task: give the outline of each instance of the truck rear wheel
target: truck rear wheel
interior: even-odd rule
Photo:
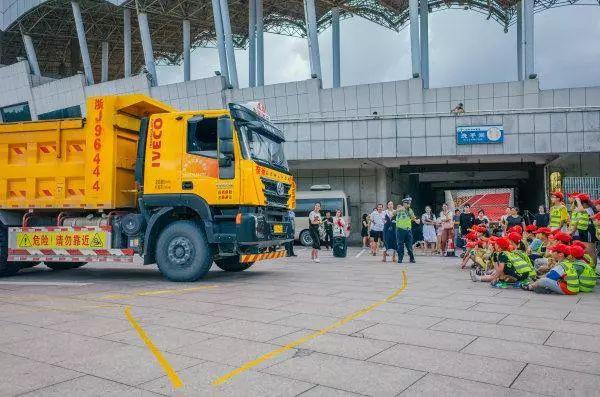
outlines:
[[[221,269],[227,272],[238,272],[246,270],[252,266],[255,262],[241,263],[239,255],[235,255],[237,256],[233,256],[215,260],[216,265]]]
[[[7,227],[0,223],[0,277],[12,276],[17,273],[20,269],[19,263],[15,262],[8,262],[8,231]]]
[[[49,268],[53,270],[59,271],[60,270],[67,270],[71,269],[78,268],[86,264],[85,262],[48,262],[44,264]]]
[[[177,221],[169,225],[163,230],[158,239],[156,247],[156,258],[158,267],[162,274],[169,280],[179,282],[192,282],[204,277],[212,265],[213,261],[213,256],[204,232],[197,224],[191,221]]]

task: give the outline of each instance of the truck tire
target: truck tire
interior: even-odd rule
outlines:
[[[239,260],[239,255],[235,255],[237,256],[228,257],[216,260],[215,259],[215,264],[221,269],[227,272],[240,272],[246,270],[252,266],[255,262],[241,263]]]
[[[162,274],[169,280],[179,282],[193,282],[205,276],[211,268],[213,261],[213,255],[204,232],[200,226],[191,221],[177,221],[169,225],[161,232],[156,245],[156,259],[158,267]]]
[[[21,269],[19,263],[15,262],[10,262],[7,260],[8,256],[8,231],[7,227],[0,223],[0,277],[5,277],[14,275]]]
[[[299,240],[302,245],[308,247],[312,246],[313,242],[313,240],[309,230],[308,229],[302,231],[299,236]]]
[[[74,269],[74,268],[78,268],[86,264],[85,262],[48,262],[44,264],[49,268],[56,271]]]

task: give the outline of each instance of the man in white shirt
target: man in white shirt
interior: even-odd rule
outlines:
[[[370,214],[371,224],[370,236],[371,238],[371,252],[373,256],[377,255],[378,242],[383,239],[383,230],[384,226],[385,214],[383,211],[383,204],[378,204],[375,210]]]

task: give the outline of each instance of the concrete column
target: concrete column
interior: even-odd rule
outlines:
[[[523,0],[524,4],[523,10],[524,30],[524,47],[525,79],[531,78],[535,74],[534,67],[534,0]]]
[[[109,43],[105,41],[104,40],[101,44],[101,82],[104,82],[108,81],[109,77]]]
[[[411,49],[412,71],[412,77],[415,78],[420,76],[421,72],[421,62],[419,30],[419,0],[409,0],[409,8],[410,30]]]
[[[152,44],[147,15],[146,13],[140,12],[138,10],[138,21],[144,56],[146,68],[152,80],[152,86],[157,86],[158,82],[157,78],[154,58]]]
[[[31,36],[22,33],[22,37],[28,60],[32,73],[37,76],[41,76],[41,73],[38,62],[37,57]]]
[[[223,24],[221,14],[220,4],[219,0],[212,0],[212,5],[215,28],[220,65],[220,69],[221,75],[225,77],[227,84],[229,84],[229,74],[227,62],[227,57],[225,47],[225,41],[223,29]]]
[[[340,55],[340,12],[339,8],[333,8],[331,12],[332,14],[332,54],[333,76],[333,87],[335,88],[340,87],[340,76],[341,72]]]
[[[429,64],[428,41],[428,1],[421,1],[420,6],[420,39],[421,61],[421,76],[423,83],[423,88],[429,88]]]
[[[94,85],[94,79],[92,67],[86,40],[85,31],[80,7],[78,3],[74,1],[71,2],[73,15],[76,27],[82,61],[83,61],[84,71],[87,83],[90,85]]]
[[[377,204],[383,204],[385,209],[386,202],[388,201],[387,184],[387,177],[385,168],[377,168],[376,173],[376,194]]]
[[[256,86],[256,0],[249,0],[249,18],[248,39],[249,41],[248,45],[249,67],[249,87],[253,87]]]
[[[523,2],[521,1],[516,5],[517,9],[517,15],[516,23],[517,31],[517,52],[518,80],[520,81],[524,80],[523,75],[523,25],[522,12]]]
[[[226,51],[227,61],[229,72],[229,81],[232,87],[235,89],[239,88],[236,64],[234,49],[231,26],[229,13],[228,4],[227,0],[220,0],[221,15],[222,19],[223,27],[223,31],[225,39],[225,47]]]
[[[311,60],[311,77],[322,78],[320,60],[320,55],[318,41],[318,36],[316,12],[314,0],[304,0],[305,15],[305,19],[307,32],[309,52],[309,56]]]
[[[263,7],[263,0],[256,0],[256,86],[264,86],[264,30]]]
[[[123,21],[124,33],[123,37],[124,51],[124,77],[127,78],[131,76],[132,64],[131,60],[132,58],[132,52],[131,29],[131,10],[127,8],[124,8],[123,13]]]
[[[190,61],[190,20],[184,19],[182,23],[183,47],[183,63],[184,81],[190,81],[191,76]]]

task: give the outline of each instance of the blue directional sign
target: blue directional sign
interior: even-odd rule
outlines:
[[[504,136],[504,130],[502,125],[488,125],[484,126],[456,126],[456,134],[457,144],[461,145],[476,144],[487,144],[502,143]]]

